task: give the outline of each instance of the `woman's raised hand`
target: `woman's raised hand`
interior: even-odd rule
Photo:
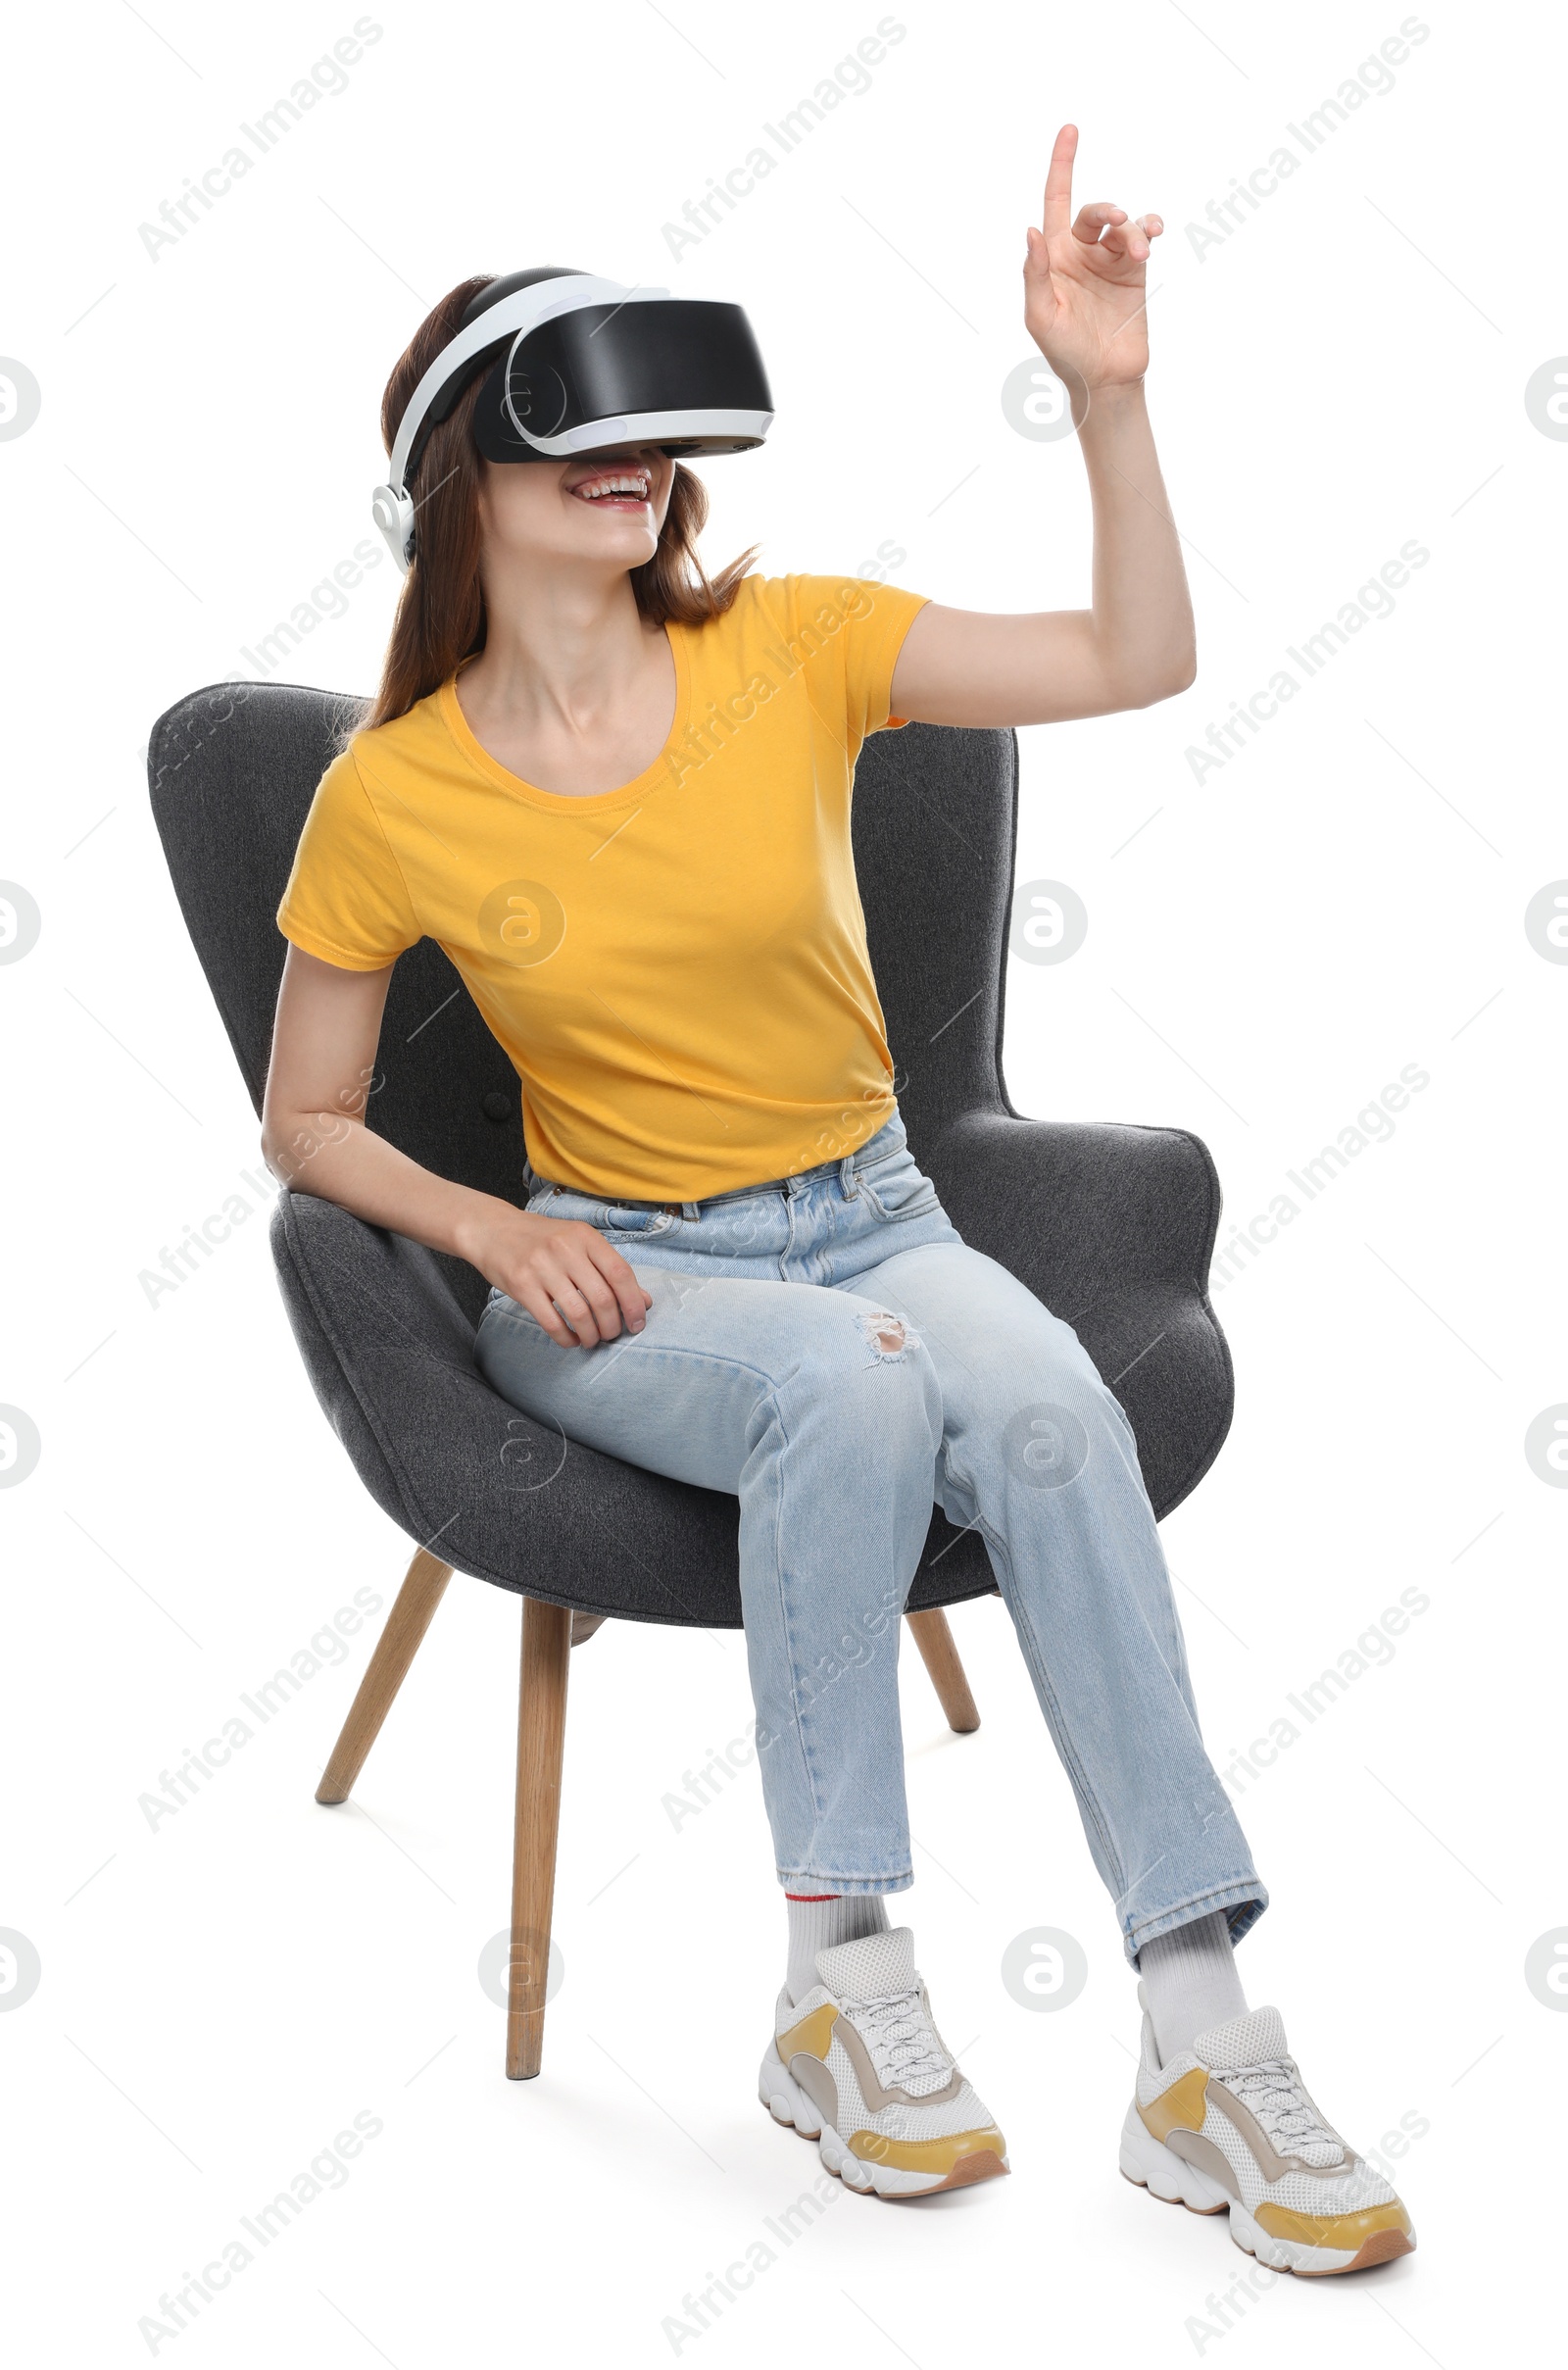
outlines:
[[[1026,326],[1058,377],[1072,389],[1075,381],[1089,391],[1139,382],[1148,369],[1146,272],[1152,241],[1164,229],[1160,216],[1150,214],[1131,221],[1124,210],[1108,202],[1088,203],[1072,216],[1072,169],[1078,141],[1077,127],[1067,123],[1057,134],[1047,175],[1042,228],[1029,227],[1024,271]]]

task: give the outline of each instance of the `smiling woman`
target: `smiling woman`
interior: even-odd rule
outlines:
[[[1288,2054],[1278,2011],[1248,2008],[1231,1953],[1268,1901],[1201,1738],[1177,1610],[1130,1419],[1070,1324],[958,1234],[905,1135],[858,892],[851,825],[855,765],[868,737],[906,722],[993,727],[1104,714],[1164,700],[1194,678],[1193,614],[1145,406],[1148,263],[1160,219],[1070,200],[1076,130],[1061,129],[1024,264],[1025,323],[1070,397],[1094,504],[1093,598],[1088,609],[1002,616],[940,607],[908,588],[831,574],[706,574],[695,549],[706,498],[681,456],[758,443],[772,412],[743,315],[709,339],[705,307],[557,272],[464,283],[434,312],[392,375],[382,420],[392,467],[374,515],[407,577],[376,707],[320,781],[277,918],[288,940],[263,1139],[285,1181],[473,1265],[489,1283],[473,1362],[497,1396],[564,1441],[737,1500],[740,1587],[763,1797],[788,1913],[788,1961],[757,2081],[762,2107],[817,2144],[826,2170],[866,2196],[916,2197],[1006,2174],[1007,2143],[934,2027],[908,1927],[889,1928],[884,1900],[912,1883],[895,1641],[933,1512],[982,1536],[1144,1995],[1143,2050],[1120,2163],[1158,2196],[1233,2213],[1233,2235],[1275,2266],[1337,2271],[1409,2250],[1404,2209],[1321,2119]],[[518,1076],[527,1161],[514,1201],[433,1175],[363,1123],[392,964],[423,936],[444,948]],[[537,2072],[538,2015],[517,2003],[514,2074]]]
[[[484,531],[481,502],[518,504],[543,512],[545,495],[557,506],[564,499],[562,477],[587,482],[603,467],[604,454],[563,471],[547,467],[498,468],[483,461],[475,439],[475,415],[484,382],[483,371],[472,376],[447,413],[428,430],[413,484],[416,504],[418,563],[404,582],[379,691],[366,723],[368,730],[402,716],[486,648],[488,618],[479,560]],[[658,524],[650,500],[612,508],[633,525],[622,545],[599,545],[602,566],[618,557],[639,617],[653,629],[671,622],[696,625],[727,609],[755,554],[748,551],[710,580],[696,548],[709,509],[706,487],[690,469],[660,452],[631,457],[649,497],[658,492]],[[417,387],[471,315],[476,301],[497,284],[482,275],[461,283],[430,313],[391,374],[383,401],[381,429],[390,454]],[[468,683],[465,700],[480,697],[478,685]]]

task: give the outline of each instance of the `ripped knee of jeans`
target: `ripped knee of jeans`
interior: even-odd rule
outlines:
[[[904,1321],[888,1311],[867,1310],[859,1312],[859,1323],[868,1346],[882,1360],[895,1360],[902,1358],[909,1347],[917,1345],[916,1337]]]

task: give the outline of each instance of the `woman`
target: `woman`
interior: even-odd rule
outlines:
[[[868,581],[700,573],[691,542],[707,507],[698,483],[656,443],[511,469],[474,452],[470,384],[417,461],[416,547],[376,709],[318,789],[278,919],[289,941],[268,1095],[264,1149],[286,1180],[476,1266],[492,1284],[474,1355],[498,1393],[577,1442],[739,1498],[742,1597],[764,1795],[788,1906],[789,1961],[760,2080],[761,2100],[861,2192],[906,2197],[1006,2172],[1006,2143],[937,2035],[906,1928],[888,1929],[884,1898],[911,1883],[897,1697],[898,1620],[937,1499],[953,1521],[980,1528],[1142,1985],[1144,2052],[1120,2153],[1128,2177],[1207,2213],[1231,2207],[1233,2236],[1279,2266],[1339,2270],[1408,2249],[1403,2207],[1325,2125],[1300,2085],[1275,2009],[1247,2010],[1231,1951],[1268,1898],[1200,1742],[1172,1595],[1129,1423],[1070,1328],[956,1233],[904,1142],[855,882],[849,830],[852,765],[866,734],[905,721],[1008,727],[1143,706],[1185,689],[1195,674],[1191,609],[1145,410],[1145,267],[1161,222],[1102,203],[1071,213],[1072,126],[1059,133],[1025,265],[1027,327],[1073,398],[1096,516],[1092,608],[1011,617],[960,612]],[[427,1173],[360,1123],[392,963],[423,934],[446,947],[523,1081],[530,1194],[526,1211]],[[390,449],[413,393],[485,281],[466,282],[435,309],[391,379],[382,420]]]

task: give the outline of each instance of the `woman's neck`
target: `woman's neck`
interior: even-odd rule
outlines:
[[[656,760],[673,724],[676,671],[665,632],[642,618],[628,575],[588,577],[553,570],[529,583],[486,581],[486,647],[459,674],[457,692],[464,716],[476,739],[500,764],[537,787],[564,795],[597,795],[633,779]]]
[[[661,655],[656,646],[663,637],[644,623],[628,575],[577,574],[553,569],[528,580],[486,582],[486,647],[462,672],[463,707],[472,722],[480,715],[520,729],[589,731],[608,712],[624,705]]]

